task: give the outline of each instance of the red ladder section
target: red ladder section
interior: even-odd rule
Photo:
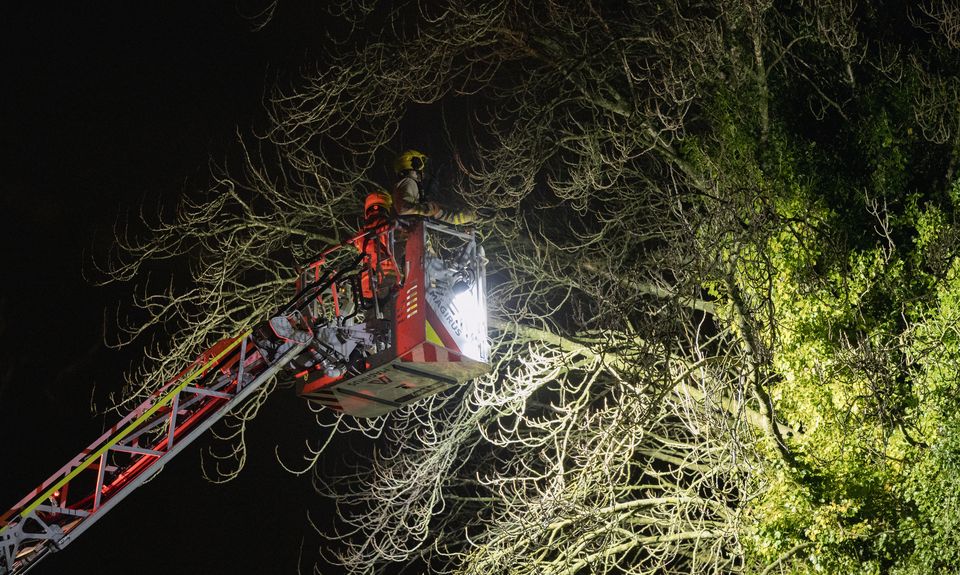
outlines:
[[[221,341],[100,437],[0,518],[0,575],[24,573],[46,554],[62,549],[131,492],[162,469],[163,465],[213,424],[245,399],[306,347],[313,336],[306,325],[297,325],[288,349],[268,364],[254,346],[249,331],[236,338]]]

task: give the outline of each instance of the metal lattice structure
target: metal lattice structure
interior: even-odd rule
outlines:
[[[283,372],[296,381],[299,394],[309,401],[358,417],[376,417],[484,373],[489,370],[483,254],[473,234],[419,219],[401,226],[390,221],[368,228],[348,241],[329,249],[302,271],[293,300],[269,320],[238,336],[218,342],[23,499],[0,517],[0,575],[24,573],[46,555],[64,548],[134,490],[155,475],[173,457],[272,378]],[[342,249],[353,245],[355,252]]]
[[[289,334],[289,347],[277,361],[267,365],[262,356],[253,351],[253,341],[249,332],[231,340],[225,340],[215,354],[206,361],[199,359],[190,367],[126,416],[0,518],[0,573],[24,573],[48,553],[62,549],[97,521],[108,511],[163,468],[164,464],[267,381],[310,342],[312,334],[303,323]]]

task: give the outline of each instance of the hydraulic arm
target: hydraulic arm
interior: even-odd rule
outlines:
[[[68,545],[126,496],[161,470],[166,462],[275,375],[293,380],[304,399],[350,415],[374,418],[488,371],[483,253],[472,234],[420,219],[400,229],[393,223],[370,229],[327,251],[302,270],[294,299],[267,321],[237,336],[216,344],[0,517],[0,575],[25,573],[43,557]]]

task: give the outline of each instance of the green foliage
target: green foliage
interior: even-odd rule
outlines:
[[[904,484],[904,498],[915,505],[916,513],[903,516],[898,529],[914,543],[913,553],[903,558],[898,573],[954,573],[960,563],[960,460],[960,422],[955,414],[943,420],[937,431],[938,437],[918,464],[908,475]]]
[[[895,81],[879,71],[853,66],[856,86],[771,72],[769,79],[771,122],[764,138],[749,114],[763,104],[755,93],[721,89],[708,107],[711,128],[696,147],[688,145],[686,156],[720,174],[725,200],[736,203],[741,224],[733,270],[770,363],[764,380],[780,420],[797,431],[786,442],[796,461],[784,462],[770,445],[763,451],[771,465],[756,481],[763,496],[748,507],[747,542],[752,565],[775,565],[791,573],[949,573],[960,571],[960,330],[960,273],[956,219],[960,183],[944,186],[947,148],[922,136],[915,107],[925,89],[922,69],[909,68]],[[822,51],[822,45],[798,43],[797,58],[842,73],[836,52]],[[890,31],[889,6],[880,5],[863,27]],[[809,102],[835,96],[819,110]],[[901,49],[923,50],[929,46],[903,43]],[[720,280],[711,289],[722,298]],[[907,40],[893,37],[892,46]]]

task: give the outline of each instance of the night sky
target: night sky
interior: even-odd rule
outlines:
[[[111,351],[102,345],[103,310],[129,296],[130,286],[94,287],[82,277],[82,269],[110,243],[112,223],[146,201],[174,202],[183,191],[206,184],[209,159],[227,156],[237,128],[244,131],[263,119],[261,97],[270,86],[319,58],[323,20],[320,11],[281,1],[274,21],[259,33],[241,14],[259,11],[257,2],[165,2],[131,9],[140,3],[21,3],[5,11],[2,27],[2,171],[0,201],[3,217],[3,286],[0,299],[0,506],[6,509],[101,434],[102,425],[114,422],[90,415],[90,393],[115,389],[137,350]],[[307,524],[307,509],[322,517],[330,505],[312,493],[308,477],[297,478],[282,470],[272,456],[275,444],[293,460],[304,440],[318,437],[303,402],[289,392],[278,391],[249,430],[251,452],[247,468],[236,482],[214,486],[202,480],[199,463],[202,440],[191,446],[151,482],[136,491],[64,551],[46,558],[31,572],[38,575],[58,573],[296,573],[302,540],[302,570],[309,573],[319,543]]]

